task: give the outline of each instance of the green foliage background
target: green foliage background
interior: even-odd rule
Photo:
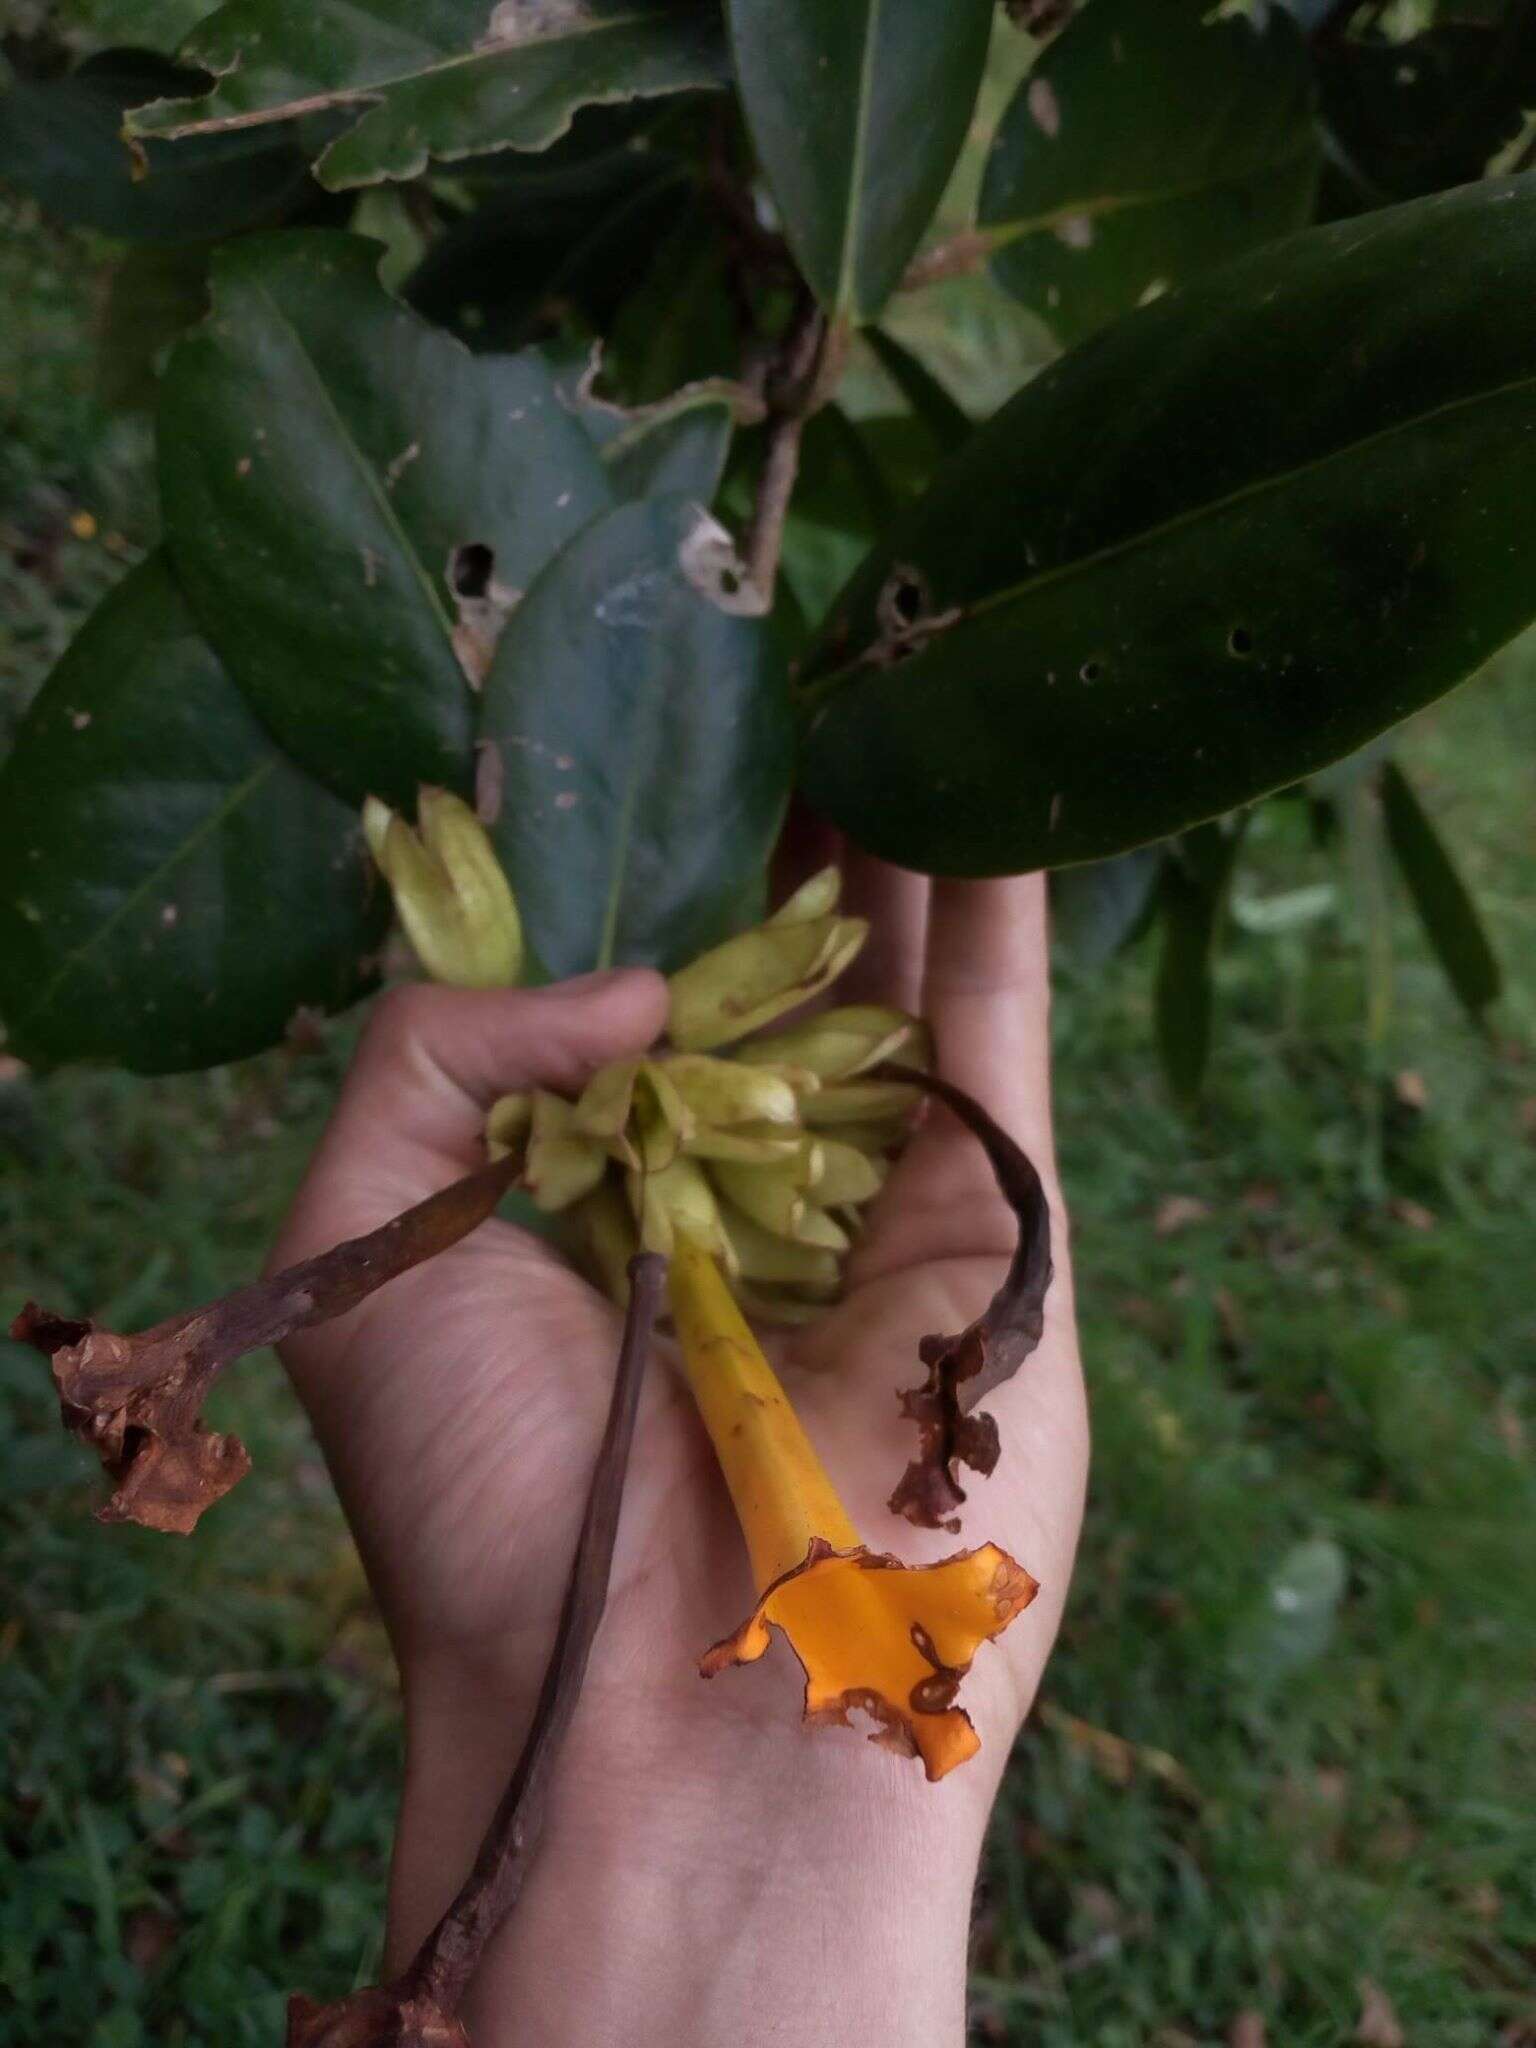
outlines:
[[[1039,2048],[1216,2048],[1248,2008],[1289,2048],[1328,2048],[1353,2038],[1365,1976],[1386,1991],[1414,2048],[1519,2044],[1536,2029],[1536,1626],[1528,1567],[1536,1488],[1532,1265],[1536,1246],[1536,861],[1528,797],[1536,728],[1536,647],[1527,642],[1409,732],[1403,756],[1472,879],[1511,980],[1489,1041],[1471,1034],[1400,901],[1375,936],[1392,951],[1394,1006],[1369,1043],[1357,897],[1338,896],[1336,855],[1312,845],[1302,805],[1261,811],[1244,852],[1246,899],[1272,913],[1234,928],[1222,972],[1225,1016],[1200,1117],[1176,1115],[1150,1058],[1154,965],[1144,944],[1090,979],[1065,971],[1056,1013],[1059,1113],[1097,1435],[1093,1504],[1070,1616],[1039,1719],[1021,1737],[990,1841],[974,1947],[973,2039]],[[318,1459],[272,1360],[255,1360],[223,1390],[221,1416],[252,1442],[257,1470],[189,1545],[89,1521],[94,1482],[63,1439],[36,1358],[0,1344],[0,2034],[20,2048],[208,2048],[275,2040],[288,1986],[335,1993],[373,1971],[399,1738],[389,1667]],[[0,1080],[0,1300],[92,1304],[112,1324],[139,1325],[250,1273],[301,1167],[346,1054],[345,1024],[316,1052],[151,1083],[87,1070]],[[94,399],[91,337],[102,273],[22,211],[0,233],[0,735],[98,593],[152,537],[144,437]],[[1067,1715],[1178,1759],[1197,1801],[1142,1768],[1116,1784],[1071,1739]],[[1273,913],[1304,890],[1322,910],[1303,925]],[[971,350],[961,318],[943,340],[957,363]]]

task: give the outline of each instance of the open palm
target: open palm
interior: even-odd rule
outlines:
[[[530,1708],[552,1632],[614,1369],[619,1317],[550,1247],[507,1222],[490,1221],[452,1251],[397,1280],[345,1319],[289,1343],[284,1354],[316,1425],[396,1647],[408,1696],[461,1719],[466,1750],[485,1750],[487,1785],[503,1768]],[[684,1383],[663,1357],[647,1381],[626,1495],[611,1600],[571,1744],[569,1774],[580,1783],[585,1736],[607,1784],[613,1725],[649,1778],[744,1744],[794,1771],[849,1743],[798,1729],[791,1657],[703,1686],[696,1656],[745,1617],[754,1594],[733,1513]],[[597,1064],[652,1043],[664,1025],[665,991],[658,977],[632,972],[525,994],[408,989],[386,998],[369,1024],[334,1118],[273,1254],[283,1265],[371,1227],[479,1163],[484,1110],[497,1094],[533,1083],[573,1092]],[[917,1338],[966,1323],[995,1289],[1014,1231],[978,1146],[947,1114],[935,1108],[872,1210],[839,1308],[769,1349],[869,1545],[924,1560],[956,1546],[894,1520],[883,1504],[914,1446],[893,1394],[918,1378]],[[854,861],[848,886],[875,926],[856,997],[921,1007],[933,1026],[940,1071],[974,1093],[1027,1146],[1050,1182],[1043,899],[1037,881],[937,885]],[[962,1540],[1000,1542],[1043,1582],[1042,1598],[975,1671],[965,1696],[998,1769],[1054,1637],[1080,1515],[1086,1442],[1062,1230],[1044,1343],[1019,1380],[993,1398],[1005,1449],[996,1477],[974,1486]],[[408,1925],[432,1908],[399,1905]]]

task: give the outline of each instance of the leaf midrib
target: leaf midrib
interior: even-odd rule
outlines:
[[[280,763],[275,759],[264,760],[217,805],[164,861],[160,862],[77,947],[70,951],[18,1022],[27,1023],[46,1013],[62,985],[165,880],[190,858],[197,848],[221,829],[228,818],[255,792]]]
[[[608,32],[666,20],[650,8],[566,28],[560,33],[495,44],[469,50],[363,84],[331,89],[229,114],[139,131],[132,125],[133,108],[126,116],[129,132],[172,140],[269,124],[333,108],[382,99],[401,86],[434,79],[464,67]],[[218,84],[204,98],[151,102],[153,106],[168,108],[176,105],[195,107],[218,95]]]
[[[1264,477],[1100,549],[963,604],[959,625],[1081,576],[1091,575],[1103,566],[1157,544],[1176,533],[1222,515],[1234,507],[1312,475],[1341,460],[1351,459],[1404,433],[1414,432],[1467,408],[1490,403],[1519,392],[1536,389],[1536,372],[1438,405],[1302,463]],[[854,660],[810,682],[802,694],[802,708],[811,709],[831,693],[833,687],[865,665],[867,649]],[[946,632],[938,632],[934,642],[941,645]]]
[[[360,474],[396,550],[407,562],[440,626],[449,656],[457,671],[458,665],[452,644],[453,623],[432,576],[417,551],[381,481],[375,467],[358,443],[299,331],[266,284],[258,282],[251,288],[267,307],[276,326],[289,339],[315,395],[332,424],[356,471]]]
[[[991,251],[1001,250],[1024,238],[1053,230],[1069,220],[1100,218],[1174,203],[1206,194],[1233,190],[1292,168],[1317,155],[1316,144],[1309,136],[1281,153],[1255,164],[1251,169],[1222,178],[1202,177],[1183,184],[1128,193],[1105,192],[1094,196],[1060,202],[1049,210],[1020,220],[1004,219],[977,222]]]
[[[858,215],[865,183],[870,104],[873,90],[874,59],[883,0],[868,0],[864,44],[861,56],[857,104],[850,159],[847,203],[840,249],[835,303],[839,313],[851,311],[854,305]]]

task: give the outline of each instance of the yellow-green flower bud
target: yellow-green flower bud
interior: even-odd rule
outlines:
[[[763,925],[742,933],[671,975],[670,1034],[674,1044],[683,1051],[707,1051],[741,1038],[827,988],[851,964],[868,936],[867,921],[830,914],[797,922]]]
[[[363,831],[373,857],[390,887],[403,928],[425,971],[437,982],[465,988],[511,987],[521,975],[523,954],[521,926],[513,893],[483,827],[467,804],[449,791],[423,787],[418,796],[418,828],[413,828],[378,799],[370,797],[363,808]]]
[[[800,1098],[801,1119],[809,1126],[820,1128],[862,1123],[911,1114],[922,1100],[921,1092],[909,1083],[857,1080],[824,1087]]]
[[[725,1160],[758,1165],[774,1164],[795,1159],[800,1155],[802,1137],[799,1131],[782,1126],[745,1124],[722,1128],[701,1124],[683,1143],[683,1150],[694,1157],[707,1160]]]
[[[526,1092],[519,1092],[500,1097],[489,1111],[486,1128],[487,1149],[492,1162],[524,1147],[530,1131],[533,1111],[533,1096]]]
[[[799,1243],[780,1234],[769,1231],[733,1203],[722,1198],[719,1210],[721,1223],[730,1244],[741,1276],[746,1280],[834,1289],[838,1284],[840,1264],[837,1252],[829,1248]]]
[[[767,1068],[743,1065],[702,1054],[680,1054],[667,1059],[662,1070],[698,1123],[720,1127],[756,1123],[792,1125],[799,1121],[795,1089],[788,1080]]]
[[[592,1191],[602,1177],[609,1160],[602,1144],[575,1129],[574,1105],[542,1089],[534,1093],[530,1131],[523,1181],[538,1208],[552,1212],[567,1208]]]
[[[841,870],[834,864],[817,872],[798,888],[766,921],[770,925],[779,926],[803,922],[825,916],[836,909],[840,900],[842,880]]]
[[[796,1242],[838,1252],[848,1249],[848,1234],[808,1198],[807,1190],[820,1175],[819,1147],[807,1146],[801,1159],[778,1166],[757,1167],[722,1161],[712,1163],[712,1175],[724,1195],[764,1229]]]
[[[613,1180],[604,1179],[575,1205],[574,1211],[591,1273],[606,1294],[622,1309],[628,1306],[630,1292],[628,1266],[639,1245],[637,1226],[627,1201]]]
[[[642,1248],[671,1257],[679,1230],[723,1261],[728,1271],[734,1271],[734,1257],[721,1224],[717,1202],[705,1172],[695,1161],[679,1153],[669,1165],[658,1171],[631,1173],[627,1178],[630,1205],[638,1220]]]
[[[783,1032],[757,1037],[733,1049],[733,1059],[744,1063],[773,1065],[808,1071],[824,1082],[842,1082],[888,1059],[899,1057],[910,1065],[925,1066],[929,1063],[928,1033],[919,1020],[898,1008],[875,1005],[856,1005],[831,1008]]]
[[[816,1142],[822,1161],[822,1171],[815,1184],[816,1201],[826,1208],[863,1204],[879,1192],[885,1178],[886,1167],[858,1148],[825,1135]]]

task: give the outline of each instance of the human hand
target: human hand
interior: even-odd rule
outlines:
[[[797,2003],[813,2041],[897,2012],[916,2040],[957,2025],[966,1910],[985,1811],[1054,1636],[1080,1517],[1086,1438],[1060,1208],[1045,1340],[1018,1380],[991,1398],[1005,1445],[997,1475],[972,1487],[963,1540],[1000,1542],[1043,1582],[1041,1598],[975,1667],[964,1697],[983,1737],[982,1757],[936,1789],[895,1759],[798,1726],[796,1671],[761,1667],[702,1685],[695,1656],[747,1614],[753,1592],[730,1506],[682,1381],[659,1360],[642,1406],[607,1612],[557,1784],[547,1839],[517,1915],[482,1972],[476,2040],[671,2039],[741,2031],[741,2000],[791,2041]],[[284,1353],[325,1448],[398,1653],[406,1695],[410,1755],[390,1919],[397,1961],[420,1938],[461,1878],[525,1727],[553,1627],[613,1371],[618,1317],[546,1244],[495,1221],[336,1323],[291,1341]],[[479,1162],[484,1109],[498,1093],[536,1083],[572,1092],[597,1064],[650,1044],[665,1022],[660,979],[633,973],[531,993],[407,989],[382,1001],[274,1256],[285,1264],[376,1224]],[[874,1206],[839,1308],[769,1349],[870,1546],[925,1560],[955,1546],[894,1521],[883,1505],[912,1448],[893,1390],[917,1380],[916,1338],[964,1324],[990,1296],[1012,1244],[1012,1222],[975,1140],[934,1110]],[[934,1029],[940,1072],[970,1090],[1027,1147],[1051,1186],[1043,894],[1038,881],[933,885],[856,857],[847,863],[849,907],[871,916],[875,934],[846,997],[921,1007]],[[823,1916],[831,1897],[855,1968],[832,1983],[803,1969],[807,1898]],[[909,1909],[924,1929],[919,1943],[893,1940]]]

